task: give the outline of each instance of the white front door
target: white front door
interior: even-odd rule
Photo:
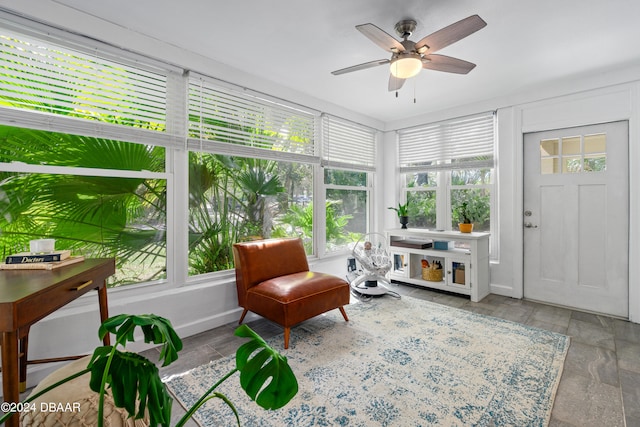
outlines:
[[[628,318],[628,230],[629,226],[628,161],[628,124],[627,121],[525,134],[524,141],[524,289],[525,298],[601,313]]]

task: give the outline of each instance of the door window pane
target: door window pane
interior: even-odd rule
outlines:
[[[562,138],[562,156],[579,155],[581,152],[581,139],[578,135],[578,137]]]
[[[606,156],[602,155],[595,155],[591,155],[585,156],[584,161],[584,171],[589,172],[601,172],[606,171]]]
[[[559,173],[559,159],[557,158],[544,158],[542,159],[541,160],[541,174],[552,174]]]
[[[549,140],[543,140],[540,142],[541,156],[544,157],[559,155],[559,139],[551,139]]]
[[[562,172],[565,173],[577,173],[582,171],[582,161],[581,157],[575,156],[577,157],[567,157],[562,158],[563,163],[563,167]]]
[[[540,141],[540,154],[541,174],[552,174],[559,173],[559,169],[560,139],[549,139]]]
[[[559,139],[549,139],[540,141],[540,174],[547,174],[566,173],[599,172],[606,171],[606,134],[594,134],[590,135],[585,135],[575,136]]]
[[[606,134],[595,134],[591,135],[584,135],[584,153],[606,153]]]

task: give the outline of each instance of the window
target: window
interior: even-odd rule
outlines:
[[[411,227],[430,229],[437,229],[437,215],[436,208],[438,172],[423,172],[423,173],[404,174],[404,186],[406,193],[406,199],[408,203],[408,215],[411,219]]]
[[[325,222],[326,226],[325,239],[325,253],[332,253],[344,250],[350,243],[358,241],[361,236],[367,233],[369,228],[372,173],[375,169],[376,141],[376,131],[365,126],[329,115],[323,115],[322,120],[323,127],[322,162],[324,172]]]
[[[184,278],[233,268],[232,243],[243,240],[287,236],[302,236],[308,255],[338,250],[368,229],[372,175],[375,169],[375,130],[269,96],[215,80],[42,25],[31,27],[0,21],[0,160],[1,256],[24,250],[32,238],[55,237],[58,249],[68,248],[81,255],[117,257],[116,280],[109,286]],[[171,247],[185,244],[180,236],[187,237],[188,255]],[[188,208],[179,205],[188,199]]]
[[[461,220],[460,210],[464,202],[472,216],[475,231],[495,231],[493,216],[495,210],[494,189],[494,114],[488,113],[398,131],[400,169],[402,177],[403,193],[409,203],[409,214],[412,227],[432,229],[457,229],[457,225]],[[498,250],[494,245],[497,240],[492,237],[492,254],[494,257]]]
[[[597,172],[606,171],[606,134],[592,134],[590,135],[580,135],[561,138],[542,140],[540,143],[541,174],[575,173],[586,172]]]
[[[297,236],[302,237],[308,255],[314,252],[313,194],[313,166],[320,162],[315,153],[315,139],[317,114],[261,95],[244,92],[225,87],[205,76],[192,75],[188,77],[189,93],[189,129],[188,133],[190,194],[189,243],[189,274],[194,275],[233,268],[232,244],[239,241],[274,237]]]
[[[313,181],[313,170],[311,165],[199,152],[189,152],[190,205],[189,210],[189,275],[195,275],[233,268],[232,246],[235,242],[273,237],[302,236],[307,253],[312,253],[313,245],[312,185]]]
[[[167,235],[171,234],[166,220],[171,176],[166,171],[167,148],[178,146],[180,140],[167,133],[168,94],[172,79],[168,70],[112,56],[105,52],[66,43],[47,31],[45,35],[35,30],[13,31],[10,24],[0,32],[0,176],[0,232],[1,257],[27,249],[30,238],[55,237],[57,249],[71,249],[74,254],[95,257],[116,257],[117,270],[109,285],[116,286],[149,281],[162,281],[167,278]]]
[[[0,126],[0,210],[0,245],[3,257],[16,252],[28,251],[29,240],[45,236],[56,238],[56,249],[71,249],[73,254],[91,257],[115,257],[119,260],[118,269],[110,284],[116,286],[166,278],[166,202],[167,179],[164,173],[165,149],[122,141],[108,140],[5,126]]]
[[[368,183],[368,174],[364,172],[348,171],[333,169],[324,169],[324,179],[326,199],[326,252],[334,252],[344,249],[346,244],[357,241],[362,236],[367,233],[368,227],[369,196],[370,190]]]
[[[180,146],[181,141],[167,132],[168,94],[175,75],[168,70],[126,59],[95,48],[84,48],[76,44],[70,48],[50,34],[40,34],[36,31],[26,31],[21,32],[0,28],[0,107],[4,107],[0,121],[8,125],[119,140],[127,140],[156,145],[171,146]]]
[[[491,196],[493,171],[489,168],[483,169],[467,169],[455,170],[450,172],[451,185],[450,184],[451,215],[452,219],[451,224],[451,229],[456,229],[458,223],[463,222],[460,212],[463,203],[467,202],[467,210],[473,221],[474,225],[474,231],[490,231],[491,207]]]

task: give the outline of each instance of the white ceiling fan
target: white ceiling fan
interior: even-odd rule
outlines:
[[[473,15],[441,29],[415,42],[408,39],[416,28],[417,23],[413,20],[401,20],[395,26],[395,31],[403,40],[399,41],[373,24],[369,23],[355,26],[359,31],[376,44],[392,54],[390,59],[381,59],[333,71],[332,75],[339,75],[390,63],[389,91],[398,91],[403,85],[405,80],[418,74],[422,68],[427,69],[460,74],[467,74],[475,67],[474,63],[443,55],[435,55],[436,52],[464,38],[481,29],[487,25],[485,21],[477,15]]]

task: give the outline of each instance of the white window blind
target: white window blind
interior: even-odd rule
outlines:
[[[232,155],[240,155],[270,159],[318,163],[318,158],[315,152],[316,128],[316,115],[306,111],[260,95],[225,88],[203,78],[190,77],[188,87],[188,110],[189,114],[188,149],[196,151],[207,151]]]
[[[325,166],[367,171],[375,171],[376,151],[376,130],[349,121],[326,114],[322,118],[322,164]]]
[[[40,121],[60,122],[62,127],[82,127],[77,119],[152,131],[156,134],[165,131],[166,124],[167,80],[166,74],[139,66],[133,66],[101,57],[96,53],[83,52],[10,30],[0,29],[0,104],[2,108],[22,110],[53,116],[48,119],[40,117]],[[29,114],[13,114],[14,118],[21,118],[29,125],[38,120]],[[111,126],[104,126],[103,133],[118,132],[108,130]],[[13,121],[13,125],[22,125]]]
[[[401,172],[409,172],[419,170],[429,170],[463,168],[474,168],[493,167],[494,161],[494,114],[490,112],[479,115],[451,120],[402,130],[398,131],[399,161]]]

